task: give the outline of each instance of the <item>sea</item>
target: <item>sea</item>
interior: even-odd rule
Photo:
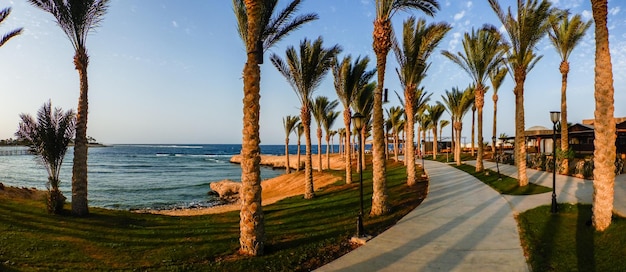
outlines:
[[[228,162],[233,155],[240,154],[241,144],[219,144],[189,145],[114,145],[99,147],[89,147],[88,152],[88,194],[89,206],[124,210],[147,209],[166,209],[208,207],[221,203],[216,197],[208,194],[210,183],[227,179],[235,181],[241,181],[241,165]],[[0,150],[0,182],[5,185],[46,190],[47,173],[44,166],[35,156],[20,151],[28,148],[3,146]],[[61,183],[60,188],[64,195],[71,201],[71,184],[73,148],[69,147],[60,174]],[[285,145],[261,145],[261,153],[267,155],[284,155]],[[283,174],[286,170],[261,167],[261,179],[268,179]],[[297,145],[290,145],[290,154],[297,154]],[[312,150],[313,154],[317,154],[317,146],[313,145]],[[304,155],[304,144],[300,147]],[[333,146],[336,153],[338,147]],[[325,152],[325,145],[321,152]]]

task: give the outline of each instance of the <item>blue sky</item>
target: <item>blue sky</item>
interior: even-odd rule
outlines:
[[[87,42],[90,57],[89,74],[89,112],[88,135],[108,144],[127,143],[240,143],[242,127],[242,71],[245,60],[245,50],[237,33],[231,0],[190,0],[184,1],[162,0],[112,0],[109,11],[102,24]],[[76,109],[79,83],[73,64],[73,50],[70,43],[50,15],[32,7],[24,1],[0,0],[0,8],[11,6],[14,11],[0,27],[0,34],[23,26],[25,32],[0,48],[0,130],[0,139],[12,138],[19,122],[18,113],[34,113],[46,101],[51,98],[53,106]],[[369,56],[374,68],[375,58],[371,45],[375,11],[374,0],[305,0],[300,12],[317,12],[320,19],[304,26],[269,51],[262,66],[261,99],[261,144],[284,144],[283,116],[299,114],[299,102],[294,92],[269,61],[269,54],[274,53],[284,56],[287,46],[297,46],[303,38],[313,39],[322,36],[326,45],[339,44],[345,54]],[[560,59],[546,37],[537,47],[543,58],[527,77],[525,95],[526,127],[537,125],[550,127],[549,110],[560,110]],[[445,21],[454,26],[436,51],[447,50],[455,52],[462,50],[460,40],[464,33],[487,23],[502,27],[486,0],[464,1],[440,0],[441,10],[433,19],[420,12],[396,13],[393,23],[396,32],[401,33],[402,21],[411,15],[427,18],[431,22]],[[568,119],[574,123],[594,117],[594,35],[592,27],[570,58],[568,94]],[[622,1],[609,1],[609,25],[616,103],[615,116],[626,116],[626,18]],[[423,84],[435,101],[441,100],[441,94],[453,87],[465,88],[470,82],[469,76],[437,52],[431,59],[432,65]],[[514,134],[514,109],[513,80],[508,76],[499,91],[498,114],[498,133]],[[590,1],[576,0],[551,1],[556,7],[567,8],[591,21]],[[389,54],[385,86],[392,91],[402,91],[395,71],[396,63],[393,54]],[[492,103],[490,90],[486,96],[484,123],[485,140],[491,138]],[[315,94],[336,98],[331,75],[329,74]],[[465,117],[463,134],[469,137],[471,125],[471,112]],[[390,102],[385,107],[399,105],[395,95],[390,95]],[[504,9],[516,2],[500,0]],[[335,128],[343,126],[342,121],[336,121]],[[450,127],[446,127],[443,134],[449,136]],[[295,144],[296,137],[292,135],[290,140]],[[281,8],[288,1],[280,1]]]

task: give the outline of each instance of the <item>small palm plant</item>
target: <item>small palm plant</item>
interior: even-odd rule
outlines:
[[[57,214],[61,212],[66,199],[63,195],[59,188],[60,181],[59,176],[62,164],[69,144],[74,137],[76,122],[74,110],[63,111],[59,108],[52,109],[51,102],[49,101],[42,106],[38,112],[36,122],[30,114],[20,114],[21,121],[19,125],[19,129],[16,133],[17,137],[28,142],[31,148],[46,168],[49,176],[46,185],[48,191],[47,206],[48,212]]]

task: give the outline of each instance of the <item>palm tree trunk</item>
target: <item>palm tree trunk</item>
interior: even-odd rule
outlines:
[[[315,197],[314,190],[313,182],[312,163],[311,141],[310,124],[311,118],[310,111],[306,105],[303,105],[301,112],[301,119],[304,127],[305,141],[306,150],[305,153],[305,182],[304,199],[311,199]]]
[[[289,152],[289,147],[288,149],[289,142],[289,138],[287,137],[285,140],[285,162],[286,174],[289,174],[290,172]]]
[[[366,126],[363,126],[361,130],[361,132],[359,136],[361,137],[361,143],[363,143],[363,144],[359,146],[362,155],[361,158],[361,162],[363,170],[364,170],[368,167],[366,167],[365,150],[366,141],[365,143],[366,128],[367,130]]]
[[[327,132],[326,138],[326,142],[327,146],[326,150],[327,168],[329,171],[331,167],[330,166],[330,136]]]
[[[493,101],[494,101],[493,120],[493,126],[492,137],[497,137],[497,107],[498,95],[494,93],[494,94],[492,97]],[[492,150],[494,155],[494,159],[495,159],[496,149],[496,144],[494,141],[492,144]]]
[[[569,63],[566,61],[562,61],[560,69],[562,76],[561,101],[561,148],[562,154],[568,154],[566,153],[569,149],[569,141],[567,119],[567,101],[566,96],[567,84],[567,80],[569,69]],[[567,157],[563,156],[561,163],[561,174],[565,175],[569,175],[569,161]]]
[[[349,108],[344,109],[344,123],[346,130],[346,134],[344,138],[345,143],[344,144],[345,168],[345,174],[346,184],[352,184],[351,151],[350,145],[351,133],[351,128],[350,130],[351,122],[351,114]]]
[[[593,184],[594,190],[593,198],[592,217],[593,225],[597,231],[603,231],[610,226],[612,214],[614,198],[615,166],[616,151],[615,142],[614,95],[613,76],[611,58],[609,48],[609,34],[607,26],[607,1],[596,0],[592,0],[592,10],[595,23],[596,51],[595,74],[595,110],[594,114],[595,118],[594,163],[595,168],[593,172],[594,176],[594,180]]]
[[[321,127],[318,126],[317,131],[318,149],[318,172],[322,172],[322,131]]]
[[[378,84],[374,92],[373,115],[373,125],[372,129],[373,139],[372,151],[373,171],[373,186],[372,205],[370,215],[377,216],[385,214],[389,211],[389,207],[386,183],[386,165],[385,156],[383,118],[382,101],[382,96],[387,55],[391,46],[391,35],[392,29],[390,20],[383,20],[377,19],[374,23],[373,44],[374,50],[377,58]]]
[[[437,127],[434,127],[433,130],[433,160],[436,160],[437,152],[438,152],[438,148]]]
[[[398,135],[396,131],[394,131],[394,159],[397,163],[399,160],[399,153],[398,155],[399,142]]]
[[[475,103],[477,110],[477,139],[478,149],[476,163],[475,172],[481,172],[484,170],[483,161],[484,152],[483,137],[483,118],[484,96],[485,93],[482,84],[477,84],[475,92]]]
[[[471,156],[474,157],[475,155],[475,109],[472,109],[472,120],[471,137]]]
[[[415,156],[415,148],[413,144],[414,140],[414,124],[413,120],[414,118],[413,114],[411,109],[411,111],[407,113],[407,117],[405,129],[406,131],[406,139],[405,143],[406,147],[406,151],[404,155],[405,159],[406,166],[407,172],[407,185],[411,186],[415,185],[416,181],[417,171],[416,173]]]
[[[78,72],[80,80],[80,93],[77,110],[76,123],[76,132],[73,163],[72,190],[72,214],[79,216],[85,216],[89,214],[88,205],[88,170],[87,161],[88,157],[87,132],[88,110],[88,78],[87,74],[88,56],[85,49],[82,48],[77,50],[74,60],[75,67]]]
[[[519,186],[522,187],[528,185],[528,179],[526,171],[526,150],[525,133],[524,106],[524,84],[526,76],[526,71],[522,68],[515,68],[514,77],[516,82],[515,91],[515,103],[516,128],[515,135],[516,163],[518,170],[518,176]]]
[[[453,128],[454,128],[456,132],[455,133],[456,138],[455,141],[456,141],[454,153],[454,157],[457,166],[461,165],[461,137],[462,123],[457,121],[456,120],[453,124]]]
[[[299,136],[297,143],[297,160],[296,171],[298,172],[300,171],[301,159],[301,140]]]

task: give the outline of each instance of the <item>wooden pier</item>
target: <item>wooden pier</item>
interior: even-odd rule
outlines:
[[[32,155],[32,153],[27,149],[0,149],[0,156],[11,156],[28,155]]]

